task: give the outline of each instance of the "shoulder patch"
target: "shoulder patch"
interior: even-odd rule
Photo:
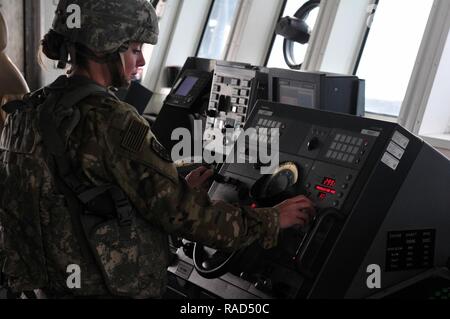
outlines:
[[[122,137],[121,147],[130,152],[135,153],[139,153],[142,149],[146,137],[149,131],[149,127],[142,123],[136,120],[131,120],[131,121],[125,135]]]
[[[163,146],[158,142],[156,138],[152,138],[151,142],[151,146],[155,153],[164,160],[171,163],[173,162],[171,156],[164,146]]]

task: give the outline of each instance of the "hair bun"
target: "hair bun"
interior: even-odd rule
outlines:
[[[65,44],[65,37],[59,34],[53,30],[50,30],[44,37],[42,41],[41,40],[42,47],[42,51],[49,59],[54,60],[60,60],[61,50],[62,46],[66,45]]]

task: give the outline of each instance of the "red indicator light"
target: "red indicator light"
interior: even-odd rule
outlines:
[[[326,193],[322,193],[322,192],[318,194],[318,198],[321,200],[327,199],[326,198],[327,194]]]
[[[318,185],[314,188],[317,190],[321,192],[326,194],[330,194],[335,195],[337,193],[336,190]]]
[[[336,185],[336,180],[328,177],[325,177],[323,180],[322,184],[325,186],[329,187],[333,187],[333,189]]]
[[[258,204],[255,203],[251,204],[251,208],[254,209],[258,208],[257,207],[257,205]]]

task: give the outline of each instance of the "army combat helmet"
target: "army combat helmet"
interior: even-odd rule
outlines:
[[[155,11],[152,5],[146,0],[60,0],[57,7],[54,20],[52,26],[53,31],[63,36],[68,42],[68,44],[80,44],[89,50],[97,54],[95,56],[102,55],[109,56],[117,52],[128,50],[128,42],[137,42],[153,44],[157,43],[159,30],[158,25],[158,19]],[[63,62],[67,54],[62,53],[62,58]]]

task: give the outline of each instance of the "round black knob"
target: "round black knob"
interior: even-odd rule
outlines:
[[[319,144],[319,139],[316,137],[313,138],[309,141],[307,145],[308,151],[312,151],[318,148]]]
[[[209,109],[208,111],[207,109],[207,113],[206,111],[208,117],[216,118],[218,115],[218,114],[217,110],[213,109]]]
[[[270,279],[259,278],[254,284],[255,288],[261,291],[270,291],[271,289],[271,284]]]
[[[245,279],[243,280],[248,280],[250,278],[249,274],[245,272],[241,272],[240,274],[240,278]]]

